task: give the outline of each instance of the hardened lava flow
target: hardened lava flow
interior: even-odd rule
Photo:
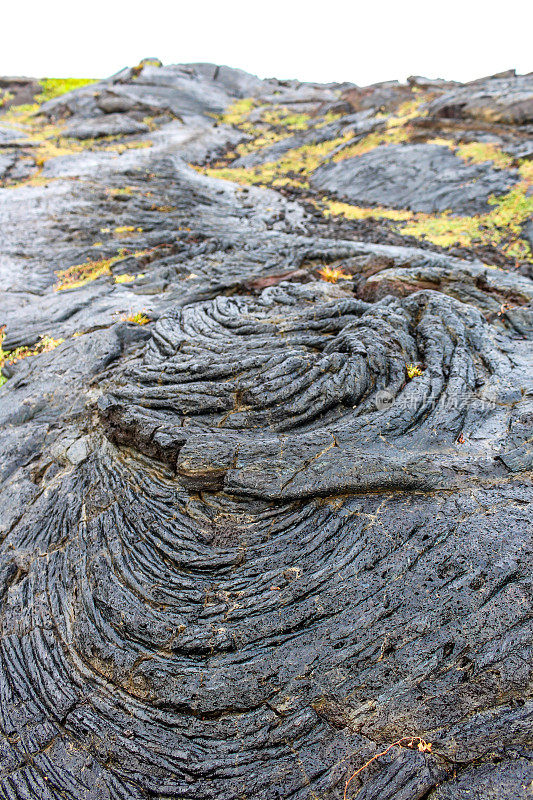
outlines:
[[[0,499],[0,796],[9,800],[342,800],[526,800],[531,782],[531,472],[533,465],[533,284],[528,241],[533,80],[510,72],[465,85],[411,78],[408,83],[359,87],[259,80],[240,71],[203,64],[164,67],[154,60],[42,102],[37,81],[12,86],[36,100],[33,111],[6,101],[0,121],[0,272],[3,284]],[[423,170],[438,170],[444,163],[434,195]],[[413,148],[426,148],[427,158],[412,172]],[[396,171],[405,168],[410,179],[399,192]],[[363,176],[372,153],[374,183]]]

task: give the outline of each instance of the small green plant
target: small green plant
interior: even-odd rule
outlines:
[[[342,268],[335,268],[327,266],[317,272],[323,280],[328,282],[335,283],[339,280],[347,280],[351,279],[351,275],[346,273]]]
[[[131,322],[138,325],[145,325],[147,324],[152,320],[145,314],[144,310],[136,313],[122,316],[121,320]]]
[[[53,350],[65,340],[62,337],[57,339],[47,335],[42,335],[37,343],[32,347],[22,346],[10,351],[5,351],[2,346],[5,333],[5,325],[0,330],[0,370],[6,365],[10,365],[26,358],[38,355]],[[0,372],[0,387],[8,380]]]
[[[418,365],[413,363],[406,364],[406,370],[409,381],[416,377],[422,376],[423,372],[422,368]]]

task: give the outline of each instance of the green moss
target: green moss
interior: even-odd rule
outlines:
[[[111,266],[123,256],[119,255],[111,258],[103,258],[77,265],[74,265],[64,270],[60,270],[55,273],[58,279],[55,289],[61,290],[77,288],[85,285],[104,275],[109,275],[111,271]]]
[[[280,133],[273,130],[267,130],[263,133],[255,135],[257,136],[251,141],[242,143],[237,146],[235,151],[235,155],[240,157],[252,152],[257,152],[270,146],[277,142],[287,138],[287,133]]]
[[[527,182],[521,182],[505,195],[498,197],[491,197],[488,202],[495,208],[487,214],[461,217],[452,216],[448,213],[440,215],[413,215],[413,221],[401,229],[400,233],[429,241],[434,244],[446,247],[457,245],[468,247],[475,245],[488,245],[499,248],[507,257],[520,260],[533,260],[529,244],[521,238],[522,228],[525,223],[533,214],[533,196],[527,196]]]
[[[294,114],[285,106],[259,107],[257,101],[252,98],[246,98],[236,102],[228,108],[226,112],[218,117],[221,122],[236,127],[244,133],[252,137],[251,141],[242,143],[237,146],[234,153],[228,154],[224,160],[224,165],[231,159],[243,156],[251,152],[256,152],[289,137],[299,131],[307,129],[311,121],[311,117],[306,114]],[[256,111],[256,119],[253,123],[249,122],[249,115],[252,110]]]
[[[139,259],[154,252],[157,248],[146,249],[137,251],[133,253],[121,247],[117,255],[107,258],[103,258],[86,262],[82,264],[71,266],[64,270],[55,271],[58,281],[54,288],[58,291],[82,287],[88,283],[93,281],[100,277],[107,275],[111,275],[111,267],[119,261],[129,255],[134,258]],[[122,281],[115,279],[116,283]]]
[[[105,191],[108,196],[116,197],[120,197],[133,196],[134,192],[138,191],[137,187],[131,186],[124,186],[126,187],[111,188],[107,188]],[[106,229],[102,229],[103,232]]]
[[[245,98],[237,101],[228,108],[225,113],[219,116],[220,121],[229,125],[240,125],[246,121],[250,112],[256,105],[256,101],[252,98]]]
[[[151,320],[143,311],[123,316],[121,320],[131,322],[135,324],[142,325],[148,324]]]
[[[496,142],[473,142],[459,145],[450,138],[425,139],[429,143],[447,147],[460,158],[469,163],[491,162],[497,169],[517,168],[522,180],[507,194],[490,200],[491,210],[484,215],[456,216],[448,212],[437,214],[414,213],[406,209],[396,209],[379,206],[370,208],[360,207],[326,198],[317,202],[309,193],[309,177],[315,169],[328,160],[339,162],[362,155],[381,145],[389,145],[421,140],[415,134],[414,120],[428,114],[422,107],[431,96],[419,91],[414,99],[403,103],[394,115],[383,115],[382,127],[353,144],[353,133],[349,130],[339,137],[322,142],[290,149],[279,158],[250,168],[232,167],[232,160],[247,153],[256,152],[311,126],[318,128],[341,116],[330,112],[322,119],[294,113],[284,106],[260,106],[253,98],[237,101],[221,119],[253,137],[211,167],[196,167],[200,171],[211,176],[243,184],[261,185],[278,188],[290,185],[298,188],[328,216],[342,216],[351,220],[386,220],[400,233],[446,248],[460,246],[468,248],[492,247],[500,251],[507,259],[533,261],[530,245],[522,238],[522,227],[533,212],[533,198],[526,195],[533,182],[533,162],[522,160],[518,162],[498,148]],[[249,122],[252,110],[254,122]]]
[[[469,163],[479,163],[492,162],[496,168],[505,169],[512,167],[513,163],[513,158],[500,150],[495,143],[477,142],[460,145],[454,152],[461,158]]]
[[[333,157],[334,162],[365,153],[381,144],[389,144],[407,141],[410,135],[407,123],[416,116],[420,116],[420,106],[426,97],[419,96],[416,100],[403,104],[395,115],[387,117],[383,130],[369,135],[360,142],[350,145],[353,134],[350,130],[341,136],[324,142],[309,144],[288,151],[278,159],[253,168],[231,168],[231,160],[235,157],[258,151],[309,127],[314,124],[318,128],[342,116],[329,112],[321,119],[313,119],[309,114],[293,113],[285,106],[277,106],[260,108],[253,98],[237,101],[220,119],[224,122],[232,124],[253,137],[251,141],[241,144],[221,162],[210,168],[200,170],[211,176],[246,184],[259,184],[279,187],[290,184],[304,188],[308,187],[307,178],[329,155],[338,150]],[[253,125],[248,121],[251,110],[255,110]]]
[[[45,79],[39,82],[43,91],[35,97],[36,103],[10,107],[2,117],[2,124],[13,129],[15,133],[23,133],[29,136],[36,145],[32,148],[31,154],[39,171],[48,160],[59,156],[76,154],[88,150],[98,150],[122,153],[127,150],[151,147],[153,142],[145,140],[123,142],[119,137],[106,136],[95,139],[78,140],[64,136],[65,122],[61,121],[52,123],[39,113],[41,104],[72,90],[94,83],[94,80],[68,78],[66,79]],[[50,179],[42,180],[39,173],[34,173],[31,177],[9,185],[15,188],[21,185],[37,185],[43,182],[47,183]]]
[[[270,125],[278,127],[282,127],[290,131],[299,131],[307,129],[312,119],[310,115],[302,113],[298,114],[293,113],[287,108],[283,106],[276,106],[272,108],[264,110],[261,115],[261,121]]]
[[[456,216],[448,212],[435,215],[381,207],[364,208],[333,200],[325,199],[318,205],[326,216],[342,216],[350,220],[383,219],[396,223],[399,234],[424,240],[444,248],[456,246],[468,247],[483,246],[491,246],[498,249],[509,259],[533,261],[530,245],[522,238],[522,229],[527,220],[533,215],[533,196],[527,196],[529,182],[523,181],[506,194],[499,197],[492,196],[488,202],[494,209],[484,215]]]
[[[411,221],[399,231],[404,235],[426,240],[441,247],[450,247],[455,245],[470,246],[475,242],[481,244],[479,217],[456,217],[447,212],[439,215],[412,215]]]
[[[323,117],[321,121],[316,124],[316,128],[321,128],[341,118],[344,115],[330,111],[326,113]]]
[[[39,106],[36,102],[32,104],[23,104],[15,106],[11,106],[6,112],[2,114],[2,125],[6,125],[9,127],[20,127],[27,124],[31,121],[31,117],[38,111]]]
[[[380,206],[368,208],[355,206],[343,202],[330,200],[325,199],[322,204],[323,208],[323,212],[325,216],[342,216],[348,219],[354,220],[375,219],[386,219],[398,222],[412,220],[413,216],[412,212],[405,210],[390,209]]]
[[[31,155],[39,171],[50,158],[96,150],[109,152],[122,153],[127,150],[151,147],[153,143],[149,140],[121,142],[120,138],[108,136],[95,139],[79,140],[63,136],[65,124],[60,122],[51,122],[36,113],[40,107],[38,104],[12,107],[2,116],[2,124],[12,128],[15,134],[20,133],[27,134],[35,144],[32,148]],[[41,179],[40,171],[32,174],[32,176],[9,185],[14,188],[23,185],[37,185],[50,182],[50,178]]]
[[[397,144],[409,141],[410,137],[410,130],[406,127],[393,127],[382,132],[375,132],[368,135],[358,142],[352,145],[348,145],[333,157],[333,162],[339,162],[346,159],[362,155],[372,150],[381,145]]]
[[[47,335],[41,336],[38,342],[32,347],[19,347],[12,351],[4,351],[2,347],[2,343],[4,336],[4,327],[0,331],[0,371],[6,365],[13,364],[23,359],[51,351],[64,341],[62,338],[56,339]],[[0,374],[0,387],[8,380],[4,376]]]
[[[94,79],[87,79],[65,78],[58,79],[54,78],[48,78],[38,81],[42,89],[41,93],[34,98],[39,105],[74,90],[96,82]]]
[[[522,159],[518,161],[518,170],[522,179],[527,182],[530,187],[533,183],[533,161],[529,160]]]
[[[279,159],[251,168],[234,168],[228,167],[199,169],[207,175],[246,184],[260,184],[278,187],[292,183],[307,188],[308,184],[306,179],[334,149],[345,143],[353,136],[350,132],[341,137],[316,144],[309,144],[289,150]]]
[[[126,234],[129,239],[131,234],[135,234],[144,232],[142,227],[136,227],[131,225],[129,226],[124,226],[116,227],[113,231],[114,235],[119,238]]]
[[[369,134],[360,141],[343,149],[333,157],[333,161],[337,162],[364,154],[381,145],[396,144],[410,141],[412,134],[412,130],[408,123],[416,117],[425,116],[419,109],[425,98],[420,97],[413,101],[408,101],[400,106],[396,114],[386,117],[384,129]]]

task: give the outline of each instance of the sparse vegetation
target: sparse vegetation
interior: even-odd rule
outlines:
[[[307,176],[317,168],[320,164],[333,150],[346,143],[352,138],[351,131],[340,138],[314,144],[310,144],[289,150],[279,159],[251,168],[238,168],[224,167],[206,168],[200,170],[211,176],[244,184],[261,184],[276,187],[292,184],[304,188],[308,188]]]
[[[491,245],[500,249],[508,258],[528,260],[532,259],[531,247],[522,237],[522,227],[533,213],[533,196],[527,196],[527,186],[524,182],[517,185],[505,195],[498,197],[491,197],[488,202],[495,209],[485,215],[461,216],[452,216],[449,212],[439,215],[413,215],[412,221],[399,231],[404,235],[426,239],[434,244],[446,247],[457,245],[468,247],[475,245]]]
[[[4,107],[8,103],[13,99],[13,95],[7,90],[0,90],[0,108]]]
[[[95,79],[63,78],[47,78],[38,82],[42,88],[41,94],[36,95],[35,100],[38,105],[74,90],[90,84],[95,83]]]
[[[42,335],[37,343],[32,347],[22,346],[10,351],[5,351],[2,346],[5,333],[5,325],[0,330],[0,371],[4,366],[13,364],[26,358],[35,356],[53,350],[65,340],[62,338],[56,338],[46,335]],[[0,387],[6,382],[7,378],[0,373]]]
[[[84,79],[46,79],[40,82],[43,88],[42,94],[36,95],[36,103],[14,106],[8,109],[2,116],[2,126],[14,129],[14,134],[27,134],[32,142],[31,152],[25,158],[33,160],[37,169],[31,176],[8,184],[12,189],[22,185],[43,185],[54,179],[46,177],[41,174],[43,167],[48,160],[56,157],[76,154],[89,150],[99,150],[121,154],[127,150],[151,147],[153,143],[148,140],[131,140],[124,141],[119,137],[108,136],[91,139],[79,140],[64,135],[66,120],[50,122],[45,116],[38,114],[42,103],[94,81]]]
[[[527,194],[529,183],[524,180],[503,196],[489,198],[488,204],[494,209],[484,215],[452,215],[450,211],[439,214],[418,213],[402,209],[391,209],[380,206],[364,208],[325,198],[322,206],[325,215],[341,216],[352,220],[375,219],[389,220],[398,223],[398,232],[403,235],[425,240],[442,247],[460,246],[464,247],[481,246],[490,246],[499,248],[508,258],[522,260],[532,260],[531,246],[522,238],[522,227],[533,213],[533,196]]]
[[[63,270],[56,271],[56,275],[58,279],[55,287],[56,291],[78,288],[87,284],[95,280],[100,277],[111,274],[111,268],[114,264],[128,256],[139,259],[151,253],[156,248],[141,250],[131,253],[126,250],[121,248],[117,255],[110,257],[105,257],[95,260],[90,260],[84,263],[78,265],[74,265]],[[121,276],[116,276],[115,283],[126,282],[120,280]]]
[[[139,312],[130,314],[122,316],[122,321],[127,321],[139,325],[146,325],[151,321],[144,311]]]
[[[491,795],[501,784],[509,797],[519,796],[529,779],[523,749],[529,685],[521,633],[529,623],[526,503],[532,497],[527,395],[533,360],[527,340],[528,306],[533,290],[527,265],[513,263],[530,234],[532,163],[525,161],[527,124],[492,122],[489,117],[524,116],[522,83],[533,98],[533,76],[498,78],[466,85],[418,78],[369,86],[264,80],[211,64],[168,66],[145,60],[101,85],[82,88],[83,102],[54,99],[54,125],[42,113],[8,124],[30,136],[15,143],[2,133],[1,174],[25,186],[1,193],[6,336],[0,329],[1,418],[4,424],[0,524],[3,541],[0,692],[7,704],[7,736],[14,744],[6,774],[9,796],[84,797],[92,783],[98,796],[265,797],[343,800]],[[133,130],[120,123],[151,113],[156,149],[114,157],[131,137],[77,142],[64,131]],[[206,179],[182,163],[187,153],[203,161],[201,171],[257,185],[253,189]],[[215,119],[204,115],[252,89],[256,94]],[[37,82],[15,81],[17,97],[33,97]],[[59,182],[46,189],[27,189],[49,175]]]
[[[325,199],[322,204],[323,213],[327,216],[343,216],[348,219],[356,220],[371,219],[387,219],[399,222],[413,219],[412,211],[391,209],[380,206],[364,208],[337,201]]]
[[[143,230],[142,227],[128,226],[122,226],[114,228],[113,232],[115,235],[120,237],[122,234],[129,233],[142,233]]]
[[[319,269],[319,274],[322,279],[328,282],[335,283],[339,280],[345,279],[350,279],[352,276],[349,274],[345,273],[343,269],[339,268],[333,268],[327,266],[320,270]]]
[[[513,163],[512,157],[500,150],[495,143],[475,142],[463,144],[455,149],[455,153],[464,160],[471,163],[478,163],[491,162],[496,168],[505,169],[512,167]]]
[[[423,370],[418,364],[408,363],[406,366],[406,370],[409,381],[415,377],[419,377],[423,374]]]
[[[220,121],[225,124],[239,126],[245,123],[251,110],[255,107],[256,101],[252,98],[245,98],[237,101],[227,108],[226,112],[219,117]]]
[[[55,273],[58,279],[56,286],[56,290],[63,290],[77,288],[83,286],[92,281],[104,275],[109,275],[111,272],[111,266],[123,257],[123,255],[119,255],[109,258],[103,258],[92,261],[88,261],[82,264],[72,266],[64,270],[60,270]]]
[[[265,148],[312,125],[318,128],[339,116],[330,112],[321,122],[305,114],[294,114],[284,107],[262,107],[252,98],[237,101],[220,119],[227,124],[234,125],[252,138],[242,143],[211,167],[196,167],[209,176],[248,185],[263,185],[275,188],[294,187],[308,195],[309,177],[315,169],[330,159],[335,162],[360,156],[381,145],[397,144],[412,141],[415,129],[412,124],[414,119],[424,117],[427,113],[423,107],[429,94],[418,91],[416,97],[403,103],[393,115],[378,114],[383,120],[383,127],[354,142],[353,131],[347,130],[341,135],[320,143],[310,143],[289,150],[279,158],[253,167],[232,167],[232,161],[236,158]],[[533,260],[530,246],[522,236],[524,224],[533,212],[533,197],[527,194],[533,182],[533,162],[525,160],[517,161],[501,150],[495,142],[471,142],[458,145],[452,139],[427,137],[426,142],[447,147],[467,163],[491,162],[496,169],[517,168],[522,180],[505,195],[490,198],[489,203],[492,207],[488,213],[469,216],[453,214],[449,211],[433,214],[413,212],[407,209],[388,208],[383,206],[361,207],[326,197],[319,201],[309,198],[327,216],[341,216],[350,220],[383,220],[394,226],[399,234],[428,242],[442,248],[465,247],[491,247],[497,249],[509,260]]]

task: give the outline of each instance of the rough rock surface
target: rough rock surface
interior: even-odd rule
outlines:
[[[494,123],[524,124],[533,122],[533,98],[531,94],[531,75],[516,76],[513,71],[500,75],[496,75],[491,78],[472,82],[464,86],[454,87],[450,92],[446,92],[431,103],[430,111],[440,117],[464,117]]]
[[[378,204],[430,213],[450,209],[456,213],[473,214],[490,210],[486,200],[492,195],[505,193],[520,178],[517,172],[497,170],[489,163],[467,165],[445,146],[433,144],[392,145],[381,145],[360,156],[320,167],[312,177],[312,185],[319,189],[333,192],[353,203],[368,205]]]
[[[113,114],[109,113],[104,116],[80,121],[76,120],[65,127],[65,134],[70,137],[76,139],[91,139],[108,136],[114,136],[131,134],[146,133],[149,129],[147,125],[132,118],[124,114]]]
[[[1,150],[0,226],[4,385],[0,390],[0,535],[0,793],[11,800],[167,800],[171,798],[291,800],[526,800],[531,783],[531,516],[533,452],[533,283],[527,242],[530,175],[523,153],[532,135],[521,109],[533,93],[531,76],[490,78],[464,87],[420,78],[373,87],[332,86],[261,80],[237,70],[205,64],[164,67],[152,58],[109,79],[51,99],[31,116],[10,107],[0,121],[17,142]],[[503,84],[516,103],[496,132],[446,127],[451,119],[402,108],[422,91],[426,107],[452,95],[473,108],[483,93],[485,120],[501,115]],[[506,194],[481,221],[493,236],[480,261],[477,241],[445,246],[395,227],[399,208],[412,225],[481,224],[474,215],[492,190]],[[436,170],[446,207],[467,216],[411,217],[409,209],[443,208],[424,194],[422,151],[447,162],[448,171]],[[344,196],[385,206],[380,220],[358,207],[338,216],[332,198]],[[367,167],[374,159],[387,166],[388,196]],[[459,157],[488,143],[492,161],[467,163]],[[319,175],[328,176],[327,198],[314,188]],[[440,135],[452,137],[450,148],[432,142],[443,119]],[[463,183],[468,170],[477,170],[472,192]]]

